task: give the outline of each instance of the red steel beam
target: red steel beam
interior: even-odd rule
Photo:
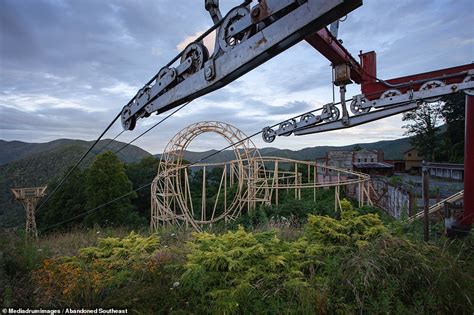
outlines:
[[[383,81],[389,84],[387,85],[382,82],[375,81],[375,77],[372,73],[373,80],[362,82],[361,86],[361,90],[368,100],[378,99],[384,91],[395,88],[399,90],[403,93],[406,93],[409,89],[417,90],[421,87],[422,83],[418,83],[415,81],[437,79],[443,80],[447,84],[460,83],[468,73],[464,73],[474,69],[474,63],[428,72],[407,76],[386,80]],[[408,84],[412,81],[412,84],[401,87],[391,87],[390,85]],[[448,76],[459,74],[458,76],[452,77]],[[363,72],[366,74],[367,70]],[[446,76],[449,78],[442,78]]]
[[[317,50],[332,63],[333,67],[340,64],[348,64],[351,69],[351,78],[355,83],[360,84],[362,83],[362,69],[360,65],[352,56],[340,42],[333,36],[327,28],[324,28],[319,31],[308,36],[305,39],[311,46]]]
[[[469,226],[473,224],[474,220],[474,96],[466,96],[465,115],[465,144],[464,167],[464,204],[463,215],[460,224]]]
[[[377,81],[376,60],[376,55],[373,51],[365,53],[359,55],[361,61],[359,64],[352,55],[347,50],[330,32],[326,27],[304,39],[317,50],[332,63],[333,67],[342,64],[349,64],[351,71],[350,76],[354,82],[361,85],[361,92],[370,100],[378,99],[384,91],[395,88],[404,93],[411,89],[417,90],[421,87],[422,83],[416,83],[416,81],[441,78],[459,73],[460,77],[454,77],[442,79],[448,84],[459,83],[463,79],[462,72],[474,69],[474,63],[428,72],[412,75],[387,80],[383,80],[389,84],[385,84]],[[413,84],[402,87],[391,87],[390,85],[408,84],[413,81]]]

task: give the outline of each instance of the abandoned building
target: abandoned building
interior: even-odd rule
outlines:
[[[464,164],[441,163],[437,163],[431,162],[426,165],[428,166],[430,172],[430,176],[435,177],[458,181],[464,181]]]
[[[329,151],[326,155],[326,163],[330,166],[343,169],[348,169],[372,175],[390,176],[393,175],[394,169],[393,165],[384,162],[384,152],[381,150],[374,150],[362,149],[357,151],[339,150]]]
[[[415,148],[411,148],[403,153],[404,157],[405,165],[405,171],[407,171],[420,172],[424,158]]]

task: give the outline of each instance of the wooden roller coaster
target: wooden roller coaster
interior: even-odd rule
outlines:
[[[269,205],[273,204],[278,205],[281,199],[282,190],[297,200],[301,199],[303,190],[312,190],[315,202],[317,189],[334,187],[336,212],[340,209],[341,188],[351,189],[356,192],[360,205],[372,203],[369,192],[370,188],[370,177],[363,173],[339,169],[312,161],[302,161],[277,157],[262,157],[252,141],[242,132],[232,125],[215,121],[204,121],[186,127],[172,138],[162,154],[158,172],[151,186],[151,231],[167,225],[190,227],[198,231],[221,220],[228,222],[236,219],[244,212],[256,208],[259,204]],[[210,132],[218,134],[228,140],[236,158],[229,161],[213,163],[188,162],[184,161],[184,154],[191,141],[201,134]],[[200,190],[191,189],[191,182],[200,184]]]

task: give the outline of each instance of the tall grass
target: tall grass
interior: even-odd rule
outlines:
[[[339,218],[312,214],[304,226],[299,219],[275,217],[243,231],[237,227],[216,225],[204,236],[173,228],[162,228],[154,235],[160,243],[136,260],[127,253],[140,252],[141,240],[151,235],[146,230],[138,231],[140,236],[128,237],[130,228],[95,228],[86,230],[78,229],[44,235],[38,243],[26,243],[20,234],[0,233],[0,305],[15,307],[59,305],[114,307],[129,308],[140,313],[188,313],[213,309],[216,314],[223,306],[230,313],[266,313],[270,310],[279,313],[324,313],[455,314],[472,314],[474,310],[474,236],[461,240],[449,240],[439,236],[428,243],[420,241],[419,225],[407,225],[390,221],[384,224],[371,209],[353,210],[351,204],[344,202],[344,211]],[[81,291],[63,298],[62,286],[72,276],[76,277]],[[55,281],[38,283],[31,276],[41,270],[53,272]],[[53,289],[52,300],[38,299],[38,293]],[[135,239],[138,247],[130,246],[128,239]],[[114,241],[100,242],[104,237],[113,237]],[[54,262],[45,268],[44,261]]]

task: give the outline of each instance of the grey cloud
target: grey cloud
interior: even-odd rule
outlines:
[[[443,47],[451,37],[456,36],[467,39],[474,38],[474,32],[471,26],[474,15],[474,2],[469,0],[447,1],[433,1],[429,0],[415,1],[372,1],[365,1],[363,6],[349,15],[347,21],[341,24],[340,33],[345,45],[354,55],[360,50],[368,51],[374,49],[377,53],[379,77],[388,78],[453,66],[460,63],[471,62],[474,46],[462,47],[455,45],[448,47]]]
[[[198,30],[204,24],[208,23],[202,10],[197,10],[195,2],[155,1],[94,1],[90,0],[72,1],[48,1],[40,0],[12,1],[4,0],[2,4],[2,24],[1,33],[2,43],[1,47],[2,63],[18,68],[27,67],[34,70],[45,69],[60,76],[72,72],[86,76],[89,80],[99,79],[93,77],[107,77],[137,83],[142,83],[169,60],[162,57],[158,58],[151,54],[152,46],[160,46],[171,58],[176,52],[175,45],[187,35]],[[176,12],[186,12],[187,17],[174,14]],[[23,52],[29,58],[20,58]],[[187,26],[182,28],[183,23]]]
[[[94,138],[132,96],[125,91],[142,85],[176,54],[176,45],[185,38],[211,25],[211,21],[203,6],[203,1],[183,0],[100,0],[0,0],[0,105],[9,105],[0,109],[0,137],[30,141],[51,140],[59,134],[77,138]],[[474,36],[471,25],[474,18],[474,2],[468,0],[446,1],[397,1],[365,0],[363,6],[348,16],[347,21],[341,24],[340,35],[346,47],[356,56],[359,50],[377,50],[379,76],[386,78],[471,62]],[[227,121],[249,133],[276,122],[275,120],[312,109],[307,102],[325,87],[330,91],[331,74],[328,62],[305,42],[293,47],[225,88],[197,100],[190,105],[197,109],[169,120],[156,130],[156,138],[146,138],[138,143],[157,153],[168,139],[187,124],[208,119]],[[296,146],[307,142],[302,137],[281,141],[284,146]],[[31,108],[16,101],[5,102],[10,94],[31,101]],[[60,100],[77,103],[81,108],[57,108]],[[124,134],[124,139],[131,139],[147,126],[141,121],[136,131]],[[59,101],[35,104],[35,98],[49,96]],[[109,93],[116,86],[127,86],[123,93]],[[232,5],[238,5],[239,1],[221,1],[228,9]],[[330,133],[329,139],[346,139],[337,133]],[[117,125],[110,134],[120,131]],[[151,117],[145,123],[157,121]],[[90,110],[101,111],[90,114]]]
[[[32,137],[37,136],[35,132],[48,132],[54,134],[62,134],[66,132],[72,135],[73,134],[81,133],[81,135],[86,137],[95,136],[95,130],[99,127],[105,126],[108,119],[108,115],[104,113],[89,113],[78,109],[62,108],[45,108],[32,112],[19,110],[11,107],[5,107],[0,105],[0,114],[2,118],[0,121],[0,131],[3,133],[9,131],[17,131],[30,132]]]
[[[311,105],[306,102],[300,101],[292,101],[294,102],[289,102],[282,106],[277,106],[267,107],[267,110],[269,114],[274,115],[285,115],[292,116],[303,113],[309,111],[313,109]]]

